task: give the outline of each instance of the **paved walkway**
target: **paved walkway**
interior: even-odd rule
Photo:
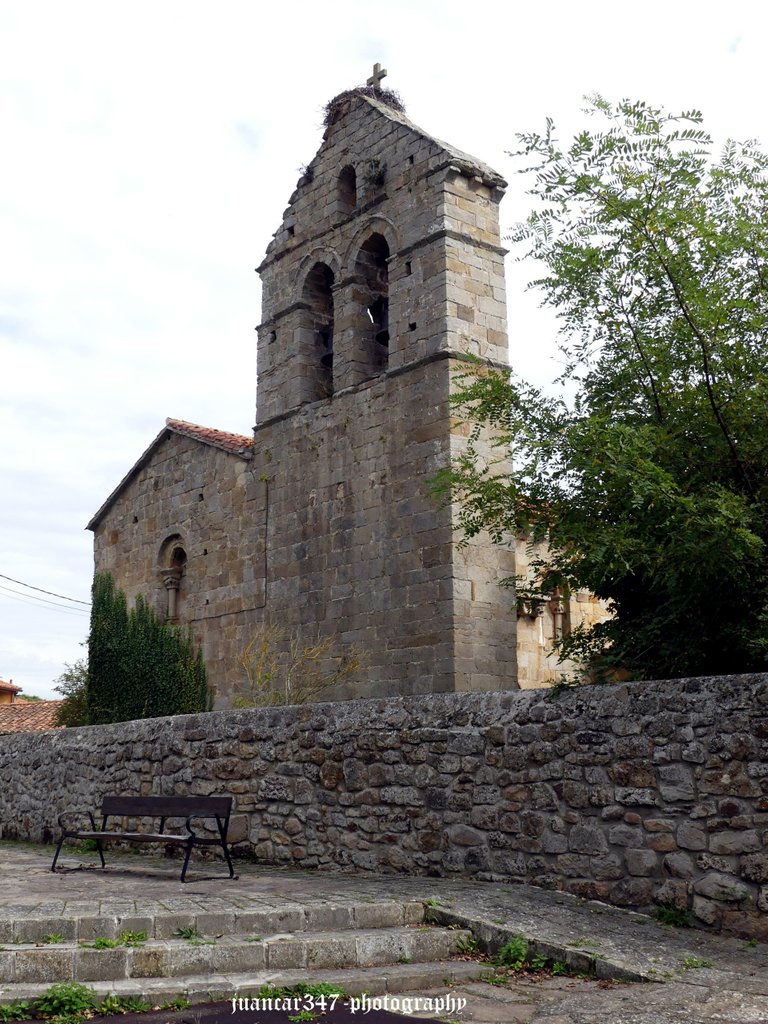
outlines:
[[[204,864],[205,873],[192,871],[185,886],[178,881],[179,863],[140,855],[107,853],[108,870],[95,869],[92,856],[65,852],[60,863],[70,871],[50,873],[51,848],[2,841],[0,845],[0,943],[13,941],[8,922],[49,920],[51,932],[70,918],[152,918],[158,914],[210,919],[233,913],[327,904],[335,907],[389,899],[430,901],[439,920],[469,925],[478,937],[495,943],[512,933],[523,933],[537,952],[570,962],[576,969],[591,962],[604,982],[568,979],[522,979],[502,988],[476,982],[452,991],[453,996],[468,996],[468,1005],[457,1019],[482,1024],[531,1021],[535,1024],[659,1024],[768,1024],[768,948],[692,930],[666,928],[640,915],[558,893],[526,886],[440,879],[287,871],[238,864],[239,879],[211,878],[219,864]]]

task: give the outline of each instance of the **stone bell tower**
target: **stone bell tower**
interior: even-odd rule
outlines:
[[[439,507],[427,488],[433,475],[461,445],[465,430],[453,420],[449,406],[451,377],[469,352],[502,365],[507,363],[505,290],[497,211],[506,183],[487,165],[427,135],[407,119],[395,95],[381,89],[378,65],[368,87],[344,92],[328,105],[324,143],[301,177],[259,270],[263,284],[263,312],[258,334],[258,384],[253,473],[263,484],[263,545],[256,561],[264,564],[264,616],[286,624],[307,625],[361,649],[365,662],[361,682],[338,697],[510,688],[516,686],[514,600],[496,581],[514,572],[514,554],[482,541],[457,547],[451,507]]]

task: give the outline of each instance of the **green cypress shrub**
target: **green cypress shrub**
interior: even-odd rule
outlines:
[[[94,578],[87,681],[88,721],[93,724],[207,711],[213,706],[201,648],[196,647],[189,630],[163,623],[140,594],[129,613],[125,594],[115,585],[110,573],[100,573]]]

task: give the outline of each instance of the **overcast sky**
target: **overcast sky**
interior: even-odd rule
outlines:
[[[582,96],[598,91],[610,99],[639,98],[677,110],[700,107],[715,139],[756,137],[768,145],[765,80],[768,16],[761,0],[716,5],[684,0],[537,4],[508,2],[295,0],[283,3],[177,0],[0,0],[0,364],[2,375],[0,476],[0,678],[12,679],[29,693],[47,697],[64,664],[84,655],[88,606],[41,594],[22,583],[87,603],[92,575],[92,538],[84,525],[171,416],[247,435],[255,419],[255,326],[261,317],[258,278],[255,272],[300,173],[320,145],[322,107],[336,93],[364,82],[376,60],[390,71],[385,85],[399,91],[413,122],[495,167],[511,180],[501,219],[507,229],[528,210],[508,156],[517,132],[541,129],[548,114],[568,133],[581,126]],[[508,277],[511,363],[541,383],[554,376],[551,321],[523,285],[533,270],[516,265]]]

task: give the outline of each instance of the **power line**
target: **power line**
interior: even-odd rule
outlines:
[[[90,602],[79,599],[72,598],[37,587],[30,585],[7,576],[3,574],[0,574],[0,578],[5,579],[16,584],[32,590],[75,603],[83,604],[90,607]]]
[[[38,607],[42,606],[55,608],[68,614],[74,615],[87,616],[89,612],[83,608],[72,608],[44,598],[40,598],[33,595],[24,594],[18,591],[0,585],[0,597],[16,595],[10,599],[27,603],[31,603]]]

